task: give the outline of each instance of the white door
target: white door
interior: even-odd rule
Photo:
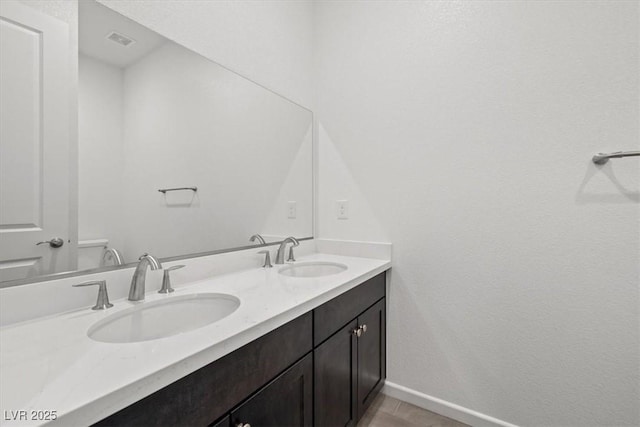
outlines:
[[[0,282],[68,270],[70,266],[69,217],[69,49],[67,24],[23,4],[9,0],[0,0]],[[47,243],[36,245],[42,241],[49,241],[55,238],[61,239],[62,246]]]

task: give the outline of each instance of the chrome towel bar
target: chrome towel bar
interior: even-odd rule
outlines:
[[[609,159],[614,158],[619,158],[636,156],[640,156],[640,151],[628,151],[624,152],[620,151],[620,152],[609,153],[607,154],[603,153],[599,153],[593,156],[592,159],[593,163],[599,165],[603,165],[608,162]]]
[[[172,188],[158,189],[158,191],[164,194],[166,194],[166,192],[184,190],[189,190],[195,192],[199,191],[197,187],[179,187],[177,188]]]

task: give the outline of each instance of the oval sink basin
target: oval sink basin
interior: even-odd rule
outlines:
[[[327,262],[308,262],[304,263],[301,263],[288,266],[280,269],[279,273],[286,276],[302,278],[308,278],[319,277],[338,274],[349,269],[346,265],[337,263]]]
[[[235,311],[240,305],[240,300],[232,295],[211,293],[171,296],[162,300],[141,304],[114,314],[94,324],[87,333],[90,338],[96,341],[110,343],[129,343],[145,341],[168,337],[199,328],[223,319]]]

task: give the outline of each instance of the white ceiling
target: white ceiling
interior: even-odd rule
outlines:
[[[135,62],[168,40],[151,30],[92,0],[81,0],[79,4],[79,52],[117,67],[124,68]],[[106,36],[114,31],[124,35],[136,41],[136,42],[126,47],[107,39]]]

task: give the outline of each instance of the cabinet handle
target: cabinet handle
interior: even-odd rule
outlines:
[[[243,423],[241,422],[236,424],[236,427],[250,427],[252,426],[248,423]]]
[[[367,332],[367,325],[365,324],[361,326],[361,328],[364,334],[365,333]]]
[[[360,337],[362,334],[362,329],[363,328],[359,327],[353,330],[352,329],[352,334],[356,336],[356,337]]]

